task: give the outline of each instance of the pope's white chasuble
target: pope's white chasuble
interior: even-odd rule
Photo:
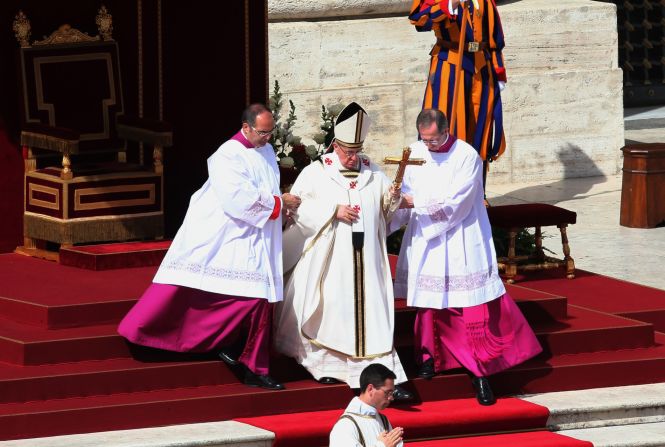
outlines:
[[[394,307],[391,278],[386,249],[386,222],[398,204],[390,200],[388,192],[391,182],[365,155],[360,156],[359,170],[355,172],[344,169],[335,153],[330,153],[303,169],[290,192],[301,197],[302,202],[293,223],[284,233],[285,302],[277,308],[275,322],[275,345],[280,352],[296,358],[315,378],[334,377],[358,388],[358,376],[366,365],[372,362],[383,363],[398,375],[397,384],[405,380],[403,369],[393,348]],[[352,206],[361,216],[352,226],[334,218],[339,204]],[[362,247],[358,247],[358,239],[362,239]]]
[[[193,194],[183,224],[177,234],[154,279],[156,283],[179,285],[222,294],[254,298],[264,298],[272,302],[281,301],[283,292],[281,217],[270,219],[275,206],[275,196],[280,197],[279,174],[272,145],[267,144],[259,148],[247,148],[240,141],[228,140],[208,159],[209,178],[201,188]]]

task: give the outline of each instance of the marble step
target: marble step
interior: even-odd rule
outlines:
[[[6,441],[0,441],[0,447],[87,447],[95,445],[109,447],[192,447],[213,446],[236,447],[271,447],[275,437],[273,433],[250,425],[234,421],[217,422],[161,427],[70,435]]]
[[[586,441],[592,442],[595,447],[661,447],[665,446],[665,422],[659,422],[655,423],[650,423],[592,428],[568,430],[557,432],[563,435]]]
[[[649,384],[547,393],[519,397],[525,400],[547,407],[550,411],[550,416],[547,424],[550,429],[557,430],[588,429],[602,427],[665,422],[665,383]],[[665,446],[665,435],[661,444]]]

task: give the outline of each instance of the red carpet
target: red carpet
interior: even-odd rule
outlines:
[[[294,360],[277,355],[272,358],[271,373],[288,387],[285,391],[271,392],[243,386],[236,375],[212,356],[184,356],[131,348],[115,333],[116,325],[152,280],[156,267],[123,268],[105,271],[84,270],[14,254],[0,255],[0,440],[175,424],[260,417],[274,415],[273,423],[295,443],[314,437],[320,439],[354,394],[346,385],[320,386]],[[392,421],[406,426],[410,440],[436,436],[485,435],[483,442],[507,436],[537,436],[529,433],[507,435],[499,431],[544,429],[546,415],[506,395],[659,382],[665,381],[665,335],[654,331],[651,324],[622,317],[621,312],[665,311],[665,292],[584,272],[571,281],[559,277],[534,275],[508,288],[545,347],[545,354],[492,378],[493,389],[502,398],[496,407],[487,408],[476,405],[469,378],[460,371],[450,371],[431,380],[413,379],[404,385],[418,397],[417,405],[389,409]],[[416,376],[411,341],[414,312],[399,299],[396,304],[395,343],[409,377]],[[321,411],[327,416],[299,422],[288,414]],[[539,446],[581,444],[547,444],[563,439],[543,433]],[[466,442],[467,438],[441,440],[436,442]]]
[[[110,271],[94,272],[60,265],[56,263],[14,254],[0,255],[0,316],[17,321],[50,329],[118,322],[125,314],[150,283],[154,275],[156,267],[147,267]]]
[[[159,266],[171,243],[170,239],[160,241],[130,242],[77,246],[59,249],[59,264],[93,270],[104,270],[135,267],[154,266]]]
[[[434,440],[408,443],[409,446],[418,447],[514,447],[593,447],[592,443],[575,439],[559,434],[546,431],[534,431],[534,432],[503,434],[487,436],[470,437],[455,439]]]
[[[633,283],[581,270],[576,270],[576,279],[565,281],[561,279],[561,272],[557,270],[530,273],[521,278],[518,285],[539,290],[566,297],[569,303],[576,305],[652,323],[658,331],[665,332],[665,291],[645,286],[638,287]]]
[[[474,399],[462,399],[428,402],[412,406],[389,408],[383,411],[394,427],[405,427],[405,439],[416,439],[507,431],[529,430],[544,427],[549,415],[547,408],[514,398],[499,399],[496,405],[489,407],[480,407]],[[343,411],[336,410],[288,414],[248,418],[234,419],[276,433],[274,447],[307,447],[327,445],[329,432]]]

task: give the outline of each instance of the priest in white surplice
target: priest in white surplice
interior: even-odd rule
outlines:
[[[329,438],[329,447],[402,447],[403,431],[401,427],[393,428],[385,415],[378,412],[387,408],[394,396],[395,391],[394,380],[396,375],[382,364],[371,364],[362,371],[360,378],[360,395],[353,398],[331,431]]]
[[[495,400],[486,376],[497,373],[537,355],[542,350],[536,337],[511,297],[507,294],[498,272],[491,230],[483,198],[482,162],[473,147],[449,134],[447,120],[440,110],[425,109],[417,117],[417,127],[421,140],[411,145],[412,157],[426,159],[425,165],[406,167],[403,184],[403,209],[398,210],[390,224],[393,231],[408,222],[403,238],[396,271],[395,296],[407,298],[407,305],[419,308],[416,318],[414,342],[420,377],[430,378],[440,371],[462,366],[472,373],[478,400],[482,405],[492,405]]]
[[[296,359],[321,383],[347,382],[353,389],[358,387],[361,370],[370,363],[382,363],[397,374],[397,384],[407,380],[393,344],[394,305],[386,246],[386,223],[399,204],[399,192],[392,189],[390,181],[368,157],[361,153],[370,118],[358,104],[352,102],[338,115],[334,130],[333,150],[305,168],[295,182],[290,192],[302,198],[302,204],[293,218],[295,222],[284,232],[285,291],[284,302],[277,306],[275,318],[275,345],[277,350]],[[399,387],[396,400],[411,398],[410,394]]]
[[[283,292],[282,271],[281,209],[297,210],[300,199],[290,194],[280,195],[278,170],[273,149],[268,142],[274,129],[274,120],[270,111],[262,104],[253,104],[243,112],[241,129],[208,158],[209,179],[192,197],[184,221],[172,243],[151,285],[119,325],[118,332],[134,344],[180,352],[196,352],[217,351],[221,359],[235,367],[244,367],[244,384],[278,390],[284,387],[268,375],[272,309],[271,303],[281,301]],[[242,351],[238,357],[228,349],[238,341]]]

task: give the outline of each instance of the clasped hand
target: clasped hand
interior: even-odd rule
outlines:
[[[377,439],[383,443],[387,447],[396,447],[403,439],[403,427],[397,427],[388,432],[383,432],[379,434]]]
[[[292,212],[296,212],[301,203],[301,199],[297,196],[289,193],[284,193],[281,197],[283,204],[287,211]]]

